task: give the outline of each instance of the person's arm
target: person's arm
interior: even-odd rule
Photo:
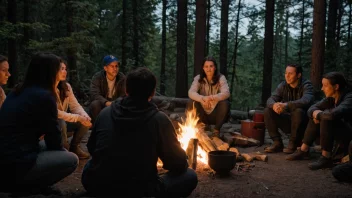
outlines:
[[[219,80],[219,85],[220,93],[219,93],[215,95],[213,95],[213,99],[217,101],[220,101],[228,99],[230,97],[230,93],[228,84],[225,76],[223,75],[222,74]]]
[[[68,103],[70,110],[73,114],[77,114],[85,117],[89,119],[89,120],[91,119],[84,109],[83,108],[79,103],[74,94],[71,86],[67,83],[68,89]]]
[[[200,102],[205,102],[201,99],[205,96],[200,95],[198,92],[200,88],[200,83],[198,81],[200,77],[198,74],[197,76],[195,76],[191,86],[188,92],[188,94],[189,98],[195,101]]]
[[[318,120],[333,120],[340,119],[346,116],[351,116],[352,114],[352,94],[348,94],[339,105],[334,108],[330,109],[326,109],[318,114],[317,117]]]
[[[307,114],[309,118],[313,118],[313,115],[314,111],[319,110],[324,111],[322,110],[329,109],[331,105],[331,103],[335,102],[333,100],[333,98],[325,98],[320,101],[314,104],[308,109]]]
[[[42,132],[43,130],[45,135],[44,137],[45,143],[48,150],[61,150],[63,149],[62,144],[62,139],[58,121],[58,115],[57,106],[54,97],[48,94],[44,96],[43,95],[42,99],[39,104],[40,104],[40,109],[42,109],[42,119],[40,123],[41,124]]]
[[[94,75],[91,82],[90,89],[90,96],[92,101],[97,100],[101,102],[101,104],[105,106],[105,103],[109,101],[103,96],[100,83],[101,77],[99,72],[98,74]]]
[[[290,111],[292,111],[296,109],[297,108],[308,108],[314,101],[314,89],[312,83],[308,81],[308,82],[305,83],[303,87],[303,94],[301,98],[297,100],[287,102],[287,106]]]
[[[167,170],[171,171],[175,173],[183,173],[188,168],[187,156],[185,152],[181,147],[180,143],[177,138],[176,132],[169,118],[164,114],[160,112],[161,115],[157,115],[158,117],[158,122],[159,126],[158,130],[158,143],[157,148],[158,152],[158,156],[163,163],[163,168]]]
[[[281,82],[283,83],[280,83],[274,92],[267,100],[267,107],[269,108],[273,108],[273,105],[277,102],[281,102],[283,97],[283,93],[285,84],[285,82]]]

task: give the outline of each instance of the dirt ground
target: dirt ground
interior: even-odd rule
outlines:
[[[286,154],[281,153],[275,154],[268,154],[268,162],[255,161],[251,163],[239,162],[227,177],[220,177],[205,164],[199,162],[196,171],[198,175],[199,182],[197,187],[190,197],[285,197],[352,197],[352,184],[340,183],[331,175],[331,169],[312,171],[308,169],[307,164],[315,159],[319,158],[319,153],[313,151],[311,160],[299,161],[289,161],[285,160]],[[45,198],[64,197],[87,197],[84,189],[80,181],[82,170],[87,160],[81,160],[79,166],[74,173],[53,186],[53,191],[40,194],[0,193],[0,197],[41,197]],[[263,151],[264,147],[271,143],[267,138],[264,145],[260,147],[239,148],[240,152]],[[82,144],[83,149],[88,137],[86,137]],[[119,197],[118,191],[113,197]]]

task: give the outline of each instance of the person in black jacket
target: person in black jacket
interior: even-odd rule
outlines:
[[[343,164],[338,165],[332,169],[332,173],[335,178],[339,181],[341,182],[345,182],[352,183],[352,140],[349,144],[349,150],[348,148],[349,157],[349,161]]]
[[[306,115],[307,110],[314,100],[313,87],[310,81],[302,78],[302,67],[292,64],[286,65],[285,77],[285,81],[279,84],[273,95],[267,100],[267,106],[264,111],[264,119],[265,125],[273,142],[271,146],[265,148],[265,152],[284,152],[289,154],[294,152],[296,149],[301,143],[306,125],[308,119]],[[285,134],[290,134],[290,138],[288,146],[283,150],[284,146],[278,129],[280,128]]]
[[[60,68],[60,58],[53,54],[39,53],[34,56],[30,63],[23,83],[16,87],[7,97],[0,111],[0,170],[1,190],[14,190],[19,191],[45,188],[56,183],[72,173],[76,168],[78,164],[78,157],[73,153],[69,152],[62,147],[61,133],[59,129],[58,120],[58,114],[55,96],[55,83],[58,72]],[[44,135],[44,140],[39,142],[39,138]]]
[[[302,146],[294,153],[287,157],[287,160],[292,160],[309,159],[309,147],[320,134],[320,142],[322,150],[322,156],[315,162],[308,164],[309,168],[313,170],[324,168],[332,166],[331,152],[333,148],[334,140],[337,140],[341,146],[347,148],[348,143],[352,138],[352,93],[351,86],[349,86],[343,74],[339,72],[331,72],[324,75],[322,81],[322,89],[326,97],[319,102],[311,106],[308,111],[309,122],[305,132]]]
[[[106,55],[103,60],[103,66],[104,66],[103,70],[96,73],[93,77],[91,81],[90,90],[90,97],[91,101],[89,111],[92,123],[94,124],[96,118],[102,109],[106,107],[111,105],[112,101],[121,96],[125,95],[125,91],[119,86],[119,82],[125,77],[119,70],[120,64],[117,58],[111,55]]]
[[[111,195],[111,193],[132,197],[187,197],[193,190],[196,186],[198,182],[196,172],[188,168],[187,157],[185,152],[181,147],[176,135],[176,132],[169,118],[163,112],[159,111],[154,103],[150,102],[155,93],[156,83],[156,77],[146,68],[141,67],[132,71],[127,75],[126,84],[126,90],[127,96],[118,99],[102,111],[97,118],[87,145],[89,151],[92,157],[85,166],[82,175],[82,183],[85,189],[91,194],[97,196]],[[164,169],[169,170],[165,175],[158,176],[157,165],[158,157],[162,161]]]

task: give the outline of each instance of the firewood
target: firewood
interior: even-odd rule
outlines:
[[[202,145],[207,147],[210,151],[215,151],[219,149],[217,149],[215,144],[203,130],[199,130],[196,135],[199,141]]]
[[[190,167],[191,165],[192,169],[196,170],[197,164],[197,157],[198,143],[198,139],[190,139],[189,144],[188,142],[188,146],[186,150],[186,153],[188,157],[188,161],[189,165]]]
[[[224,142],[228,143],[230,146],[233,144],[234,137],[229,133],[225,133],[224,132],[223,137]]]
[[[267,162],[268,160],[268,156],[259,152],[254,152],[256,153],[251,153],[241,154],[241,156],[243,156],[246,160],[247,161],[251,160],[253,161],[254,159],[258,161],[262,161]]]
[[[244,153],[242,153],[241,156],[248,162],[252,162],[253,161],[253,157],[248,154]]]
[[[345,163],[350,161],[349,156],[350,155],[347,155],[341,159],[341,163]]]
[[[236,153],[236,156],[240,156],[240,153],[237,148],[232,147],[228,150],[234,152]]]
[[[229,147],[229,145],[225,142],[223,142],[220,138],[216,137],[213,137],[212,140],[215,144],[218,150],[222,150],[227,151]]]

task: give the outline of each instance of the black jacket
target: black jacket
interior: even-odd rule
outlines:
[[[157,161],[159,157],[163,163],[163,168],[176,173],[183,173],[188,168],[186,153],[181,147],[177,139],[175,130],[170,120],[163,112],[159,111],[153,103],[137,100],[127,96],[114,101],[111,106],[104,108],[97,118],[87,145],[88,150],[92,157],[90,162],[91,166],[85,173],[88,180],[103,188],[107,192],[112,189],[116,192],[120,191],[132,195],[139,195],[143,196],[147,192],[154,191],[158,179],[157,172]]]
[[[39,149],[39,137],[45,133],[45,137],[44,137],[46,145],[49,150],[63,150],[61,143],[61,133],[59,129],[56,101],[51,93],[41,88],[36,87],[26,88],[21,94],[17,95],[12,92],[7,97],[0,111],[0,173],[3,181],[5,179],[4,175],[9,174],[10,179],[14,178],[15,173],[17,178],[21,178],[35,163]]]
[[[124,95],[124,90],[119,90],[118,88],[118,84],[120,80],[124,78],[124,74],[120,72],[117,73],[115,84],[115,92],[112,98],[108,100],[108,85],[106,77],[106,73],[103,69],[102,71],[96,73],[92,78],[90,88],[90,96],[91,102],[95,100],[96,100],[100,101],[102,106],[105,106],[106,101],[112,101],[121,96]]]
[[[278,86],[273,94],[268,98],[267,102],[267,106],[268,108],[272,108],[274,104],[274,103],[279,102],[287,103],[287,106],[289,113],[297,108],[301,108],[306,110],[313,104],[314,100],[314,90],[312,84],[309,80],[303,79],[301,79],[301,80],[295,89],[291,87],[284,81],[278,85]]]
[[[312,118],[313,113],[315,110],[319,110],[324,111],[317,115],[317,119],[320,120],[334,120],[341,119],[347,126],[351,127],[352,125],[352,90],[345,90],[341,95],[335,106],[335,99],[332,97],[325,98],[310,107],[307,113],[310,118]]]

